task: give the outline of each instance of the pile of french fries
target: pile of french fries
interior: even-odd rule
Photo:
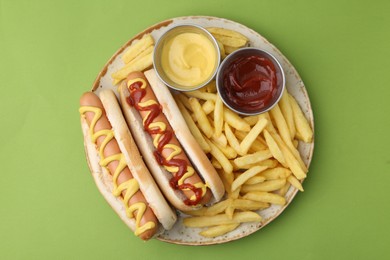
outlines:
[[[249,42],[248,38],[236,31],[218,27],[209,27],[207,28],[206,28],[213,36],[217,41],[219,45],[221,55],[222,59],[226,57],[229,54],[240,48],[247,46]]]
[[[126,64],[119,70],[115,72],[111,75],[113,79],[113,84],[116,85],[124,79],[132,72],[137,71],[143,71],[152,66],[153,64],[154,38],[149,34],[145,34],[142,38],[134,42],[124,53],[122,57],[122,61]]]
[[[235,229],[243,222],[261,222],[262,218],[257,211],[270,207],[272,204],[281,205],[286,205],[285,195],[291,185],[303,192],[301,182],[306,176],[307,168],[303,161],[297,148],[299,140],[305,142],[312,142],[313,132],[308,122],[296,101],[286,90],[279,103],[270,111],[256,116],[241,116],[225,107],[216,91],[215,80],[201,89],[189,92],[175,94],[175,99],[191,131],[201,146],[204,152],[208,154],[213,165],[217,170],[225,185],[226,195],[224,200],[212,206],[195,211],[185,213],[192,216],[183,220],[183,224],[188,227],[204,228],[199,234],[206,237],[214,237],[222,235]]]

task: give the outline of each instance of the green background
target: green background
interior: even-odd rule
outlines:
[[[120,1],[38,1],[0,0],[0,117],[1,121],[0,148],[0,259],[222,259],[282,259],[388,259],[390,255],[389,239],[390,223],[389,185],[390,181],[390,89],[389,84],[390,52],[390,1],[303,1],[246,0],[226,1],[219,0],[175,1],[126,0]],[[207,15],[231,19],[254,29],[279,48],[297,69],[304,81],[310,96],[315,118],[315,152],[308,177],[304,184],[305,192],[299,193],[292,203],[280,217],[258,232],[240,240],[222,245],[198,247],[174,245],[155,240],[145,243],[136,238],[118,218],[98,192],[89,173],[84,155],[78,110],[78,99],[84,91],[89,90],[99,71],[115,51],[130,38],[147,27],[169,18],[189,15]]]

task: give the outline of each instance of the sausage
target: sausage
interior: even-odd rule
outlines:
[[[127,100],[128,104],[137,109],[144,123],[144,129],[149,133],[153,140],[156,148],[154,155],[161,166],[165,165],[167,169],[173,176],[170,182],[172,188],[181,190],[187,199],[183,202],[187,205],[191,205],[206,204],[211,198],[212,194],[207,186],[195,171],[190,161],[181,145],[177,139],[171,126],[163,113],[155,95],[147,80],[142,72],[134,72],[129,74],[125,82],[131,95]],[[187,171],[180,173],[180,167],[172,169],[168,166],[177,162],[181,162],[188,166],[188,172],[194,171],[192,175],[187,176]],[[146,85],[141,92],[139,90],[141,81]],[[175,150],[174,146],[179,148],[178,154],[174,154]],[[200,195],[200,200],[193,199]],[[180,174],[185,174],[182,178]]]
[[[131,212],[129,217],[134,218],[136,222],[136,227],[135,234],[145,241],[153,237],[157,230],[159,222],[151,209],[148,205],[148,203],[139,188],[130,198],[125,206],[126,210],[138,203],[146,205],[146,208],[144,212],[137,207],[132,213]],[[88,125],[92,127],[93,121],[96,115],[94,111],[88,109],[88,107],[93,107],[102,111],[102,115],[97,121],[92,133],[97,133],[104,130],[111,130],[111,125],[105,113],[104,108],[98,96],[91,92],[86,92],[80,99],[80,104],[81,108],[87,108],[87,109],[79,111],[85,119]],[[121,154],[120,149],[116,140],[113,137],[103,148],[103,158],[101,158],[101,163],[104,158],[108,158],[111,156]],[[116,184],[114,183],[114,187],[118,187],[127,182],[135,181],[127,165],[125,165],[122,171],[117,174]],[[115,173],[120,165],[119,160],[116,159],[110,160],[106,166],[108,170],[113,177],[113,183],[115,180]],[[96,138],[95,142],[98,150],[104,145],[106,134],[102,134]],[[114,194],[117,196],[121,196],[122,200],[131,194],[128,188],[118,192],[120,194]],[[140,212],[141,216],[137,216]],[[144,227],[147,230],[143,230]]]

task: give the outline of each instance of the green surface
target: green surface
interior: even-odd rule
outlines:
[[[0,146],[1,169],[0,180],[0,259],[142,259],[254,259],[388,259],[390,255],[389,239],[390,223],[389,189],[390,177],[390,103],[389,71],[390,65],[390,1],[246,1],[154,1],[12,1],[0,0],[0,113],[1,123]],[[142,242],[133,235],[118,218],[99,194],[89,173],[84,155],[78,112],[78,99],[82,93],[90,88],[99,71],[115,51],[130,38],[147,27],[165,19],[188,15],[210,15],[234,20],[254,29],[278,47],[297,69],[304,81],[310,96],[315,117],[316,133],[315,152],[308,178],[304,183],[305,192],[299,194],[283,214],[264,229],[246,238],[223,245],[200,247],[179,246],[158,241]]]

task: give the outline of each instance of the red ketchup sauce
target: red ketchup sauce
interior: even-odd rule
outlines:
[[[278,83],[281,79],[276,70],[274,63],[267,56],[261,56],[255,55],[240,56],[229,64],[223,74],[223,85],[226,96],[230,105],[239,110],[245,110],[248,112],[254,112],[268,106],[278,94]]]
[[[141,88],[143,83],[140,81],[136,81],[129,86],[130,95],[127,99],[127,103],[131,106],[135,107],[139,111],[150,111],[150,112],[144,123],[144,129],[151,135],[160,134],[162,135],[159,141],[160,141],[154,153],[154,157],[159,164],[165,166],[171,166],[178,167],[178,171],[173,176],[170,180],[170,186],[174,189],[184,190],[185,189],[190,189],[195,195],[195,200],[185,199],[184,202],[187,205],[198,205],[202,197],[202,189],[198,188],[193,185],[189,183],[184,183],[180,185],[178,183],[187,170],[188,163],[186,160],[173,158],[168,161],[163,157],[162,152],[166,144],[169,144],[173,136],[173,132],[167,128],[164,132],[159,128],[150,129],[149,126],[155,119],[158,116],[162,113],[162,109],[159,104],[155,104],[143,107],[138,105],[146,94],[146,90]]]

